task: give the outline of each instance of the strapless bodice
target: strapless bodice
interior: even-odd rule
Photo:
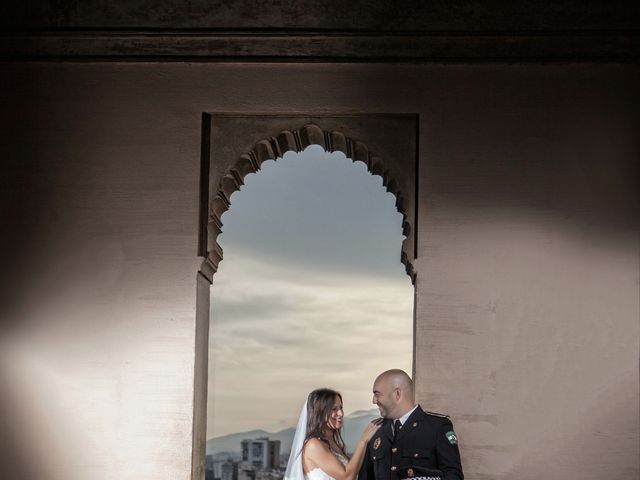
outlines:
[[[334,477],[333,477],[329,475],[320,468],[314,468],[305,475],[305,480],[335,480]]]
[[[305,476],[305,480],[335,480],[335,478],[331,476],[318,467],[311,470]],[[336,452],[332,452],[340,462],[344,465],[348,464],[348,459],[342,455]]]

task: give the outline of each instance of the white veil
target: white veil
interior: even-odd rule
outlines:
[[[287,466],[285,473],[284,480],[304,480],[304,475],[302,457],[302,450],[307,430],[307,419],[308,415],[307,410],[307,403],[306,400],[300,414],[295,433]]]

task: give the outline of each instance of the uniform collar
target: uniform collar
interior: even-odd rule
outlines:
[[[412,409],[407,412],[401,417],[397,420],[401,420],[400,421],[403,426],[411,415],[419,406],[417,403]]]
[[[400,420],[403,426],[405,423],[412,423],[413,427],[417,427],[417,422],[411,420],[417,420],[422,412],[422,410],[419,405],[415,405],[413,409],[406,413]],[[385,432],[394,443],[403,437],[403,435],[411,428],[401,428],[394,439],[391,426],[394,420],[390,420],[386,426]]]

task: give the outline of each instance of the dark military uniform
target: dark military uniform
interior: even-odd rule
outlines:
[[[419,405],[408,418],[394,439],[394,435],[392,427],[393,421],[387,418],[368,443],[363,465],[358,476],[358,480],[400,480],[398,476],[399,471],[408,467],[415,467],[441,470],[443,480],[463,480],[463,476],[457,440],[452,424],[447,416],[423,411]]]

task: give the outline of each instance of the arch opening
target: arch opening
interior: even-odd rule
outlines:
[[[289,152],[275,161],[265,161],[260,172],[245,179],[246,184],[232,196],[233,207],[224,215],[225,229],[219,238],[226,255],[214,280],[212,293],[207,444],[208,463],[207,478],[219,478],[213,473],[234,465],[249,476],[270,474],[273,479],[282,474],[300,404],[310,390],[327,385],[342,392],[347,416],[344,433],[348,445],[356,442],[363,422],[377,415],[370,401],[370,384],[377,373],[393,366],[410,371],[412,366],[413,290],[396,253],[402,242],[402,216],[397,212],[393,196],[385,191],[380,177],[368,174],[366,164],[350,162],[342,152],[328,153],[318,146],[310,146],[301,153]],[[250,448],[266,449],[279,440],[282,457],[275,463],[266,463],[251,456]],[[271,444],[258,443],[242,450],[240,441],[269,436]]]
[[[415,283],[416,272],[412,262],[415,255],[415,240],[414,236],[415,220],[408,212],[408,197],[415,192],[401,192],[401,183],[390,167],[363,142],[351,138],[336,130],[324,130],[315,124],[308,124],[298,130],[283,130],[278,135],[258,141],[251,150],[242,154],[232,167],[221,177],[215,193],[209,203],[208,210],[207,239],[207,257],[202,269],[211,279],[223,257],[223,251],[217,240],[222,231],[222,215],[229,209],[231,196],[240,189],[246,176],[259,171],[263,162],[280,158],[289,151],[300,152],[312,145],[320,146],[327,152],[341,152],[354,162],[362,162],[371,174],[380,176],[387,191],[394,195],[398,212],[403,216],[402,231],[405,238],[402,244],[400,258],[412,283]]]
[[[260,171],[263,163],[281,157],[285,154],[297,154],[313,144],[328,154],[341,153],[347,162],[359,166],[363,172],[368,171],[391,195],[394,213],[400,217],[398,228],[405,237],[401,242],[399,265],[396,249],[394,261],[410,291],[410,312],[407,316],[409,327],[409,368],[394,361],[395,366],[415,370],[414,336],[415,332],[414,289],[416,274],[412,261],[415,257],[416,239],[417,157],[418,116],[409,114],[350,115],[339,117],[306,117],[310,123],[297,130],[280,129],[278,134],[260,138],[251,133],[250,126],[261,126],[256,130],[263,131],[267,127],[273,131],[274,126],[297,122],[300,117],[226,114],[203,114],[203,163],[201,188],[205,215],[202,223],[207,228],[201,231],[199,251],[206,256],[198,275],[198,302],[196,312],[196,348],[194,390],[194,418],[192,466],[192,479],[205,479],[205,454],[207,431],[208,348],[210,313],[209,287],[222,259],[222,246],[217,242],[222,230],[222,216],[231,206],[231,196],[243,186],[247,175]],[[380,152],[380,156],[370,151],[367,145],[344,134],[345,127],[355,135],[376,138],[375,151]],[[242,132],[255,140],[243,148]],[[370,384],[362,390],[368,402]],[[406,175],[411,169],[415,165],[415,175]],[[217,276],[213,291],[219,288]],[[212,127],[213,117],[218,128]],[[297,413],[299,406],[292,410]]]

